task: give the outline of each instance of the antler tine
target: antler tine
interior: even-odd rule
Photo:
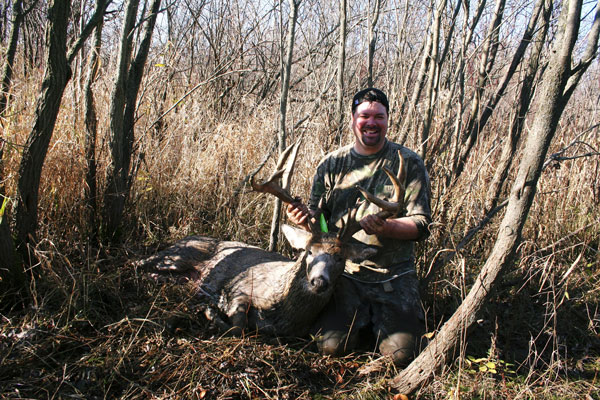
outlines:
[[[278,159],[277,165],[276,168],[277,171],[282,169],[288,158],[292,152],[293,150],[293,158],[292,165],[293,163],[294,165],[297,155],[297,150],[300,144],[300,140],[297,141],[297,142],[287,147],[281,154]],[[292,166],[293,169],[293,165]]]
[[[261,183],[257,183],[252,175],[250,179],[250,183],[254,191],[265,193],[269,193],[280,199],[285,203],[292,203],[298,201],[297,197],[292,196],[286,188],[289,184],[297,156],[297,150],[301,142],[299,141],[285,149],[283,153],[279,157],[275,171],[267,180]],[[276,182],[287,173],[287,179],[283,178],[287,182],[283,186]],[[292,154],[292,158],[288,161],[290,154]]]
[[[394,187],[394,194],[390,200],[381,199],[375,196],[361,187],[357,186],[359,190],[367,200],[376,205],[383,210],[376,215],[382,218],[388,218],[396,216],[404,209],[404,202],[405,188],[403,183],[405,179],[404,160],[399,150],[398,152],[399,156],[399,165],[397,177],[386,167],[382,167],[383,171],[388,175]]]
[[[360,223],[356,219],[356,215],[359,207],[357,203],[357,206],[349,209],[348,211],[346,220],[342,219],[341,222],[342,226],[337,235],[338,239],[343,242],[347,242],[354,234],[362,229]]]

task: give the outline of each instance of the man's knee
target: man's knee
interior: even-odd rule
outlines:
[[[379,349],[382,355],[391,357],[394,364],[401,367],[405,367],[414,359],[418,352],[417,338],[414,334],[407,332],[401,332],[392,334],[382,340],[379,346]]]

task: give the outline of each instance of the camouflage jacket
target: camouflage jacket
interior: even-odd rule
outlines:
[[[428,226],[431,221],[430,200],[430,181],[423,160],[414,152],[398,144],[387,141],[383,149],[374,155],[364,156],[355,152],[351,144],[327,155],[319,164],[313,183],[309,205],[311,210],[317,210],[320,199],[324,196],[324,213],[330,231],[337,231],[341,226],[341,219],[362,195],[355,186],[358,184],[376,196],[382,198],[391,198],[393,191],[392,183],[381,167],[385,166],[396,174],[399,167],[398,149],[401,152],[406,170],[405,193],[406,216],[410,217],[416,224],[420,234],[419,240],[428,236]],[[353,236],[363,243],[381,248],[376,256],[357,265],[348,260],[345,272],[352,274],[358,279],[368,281],[379,281],[403,272],[408,268],[414,268],[414,242],[395,239],[379,238],[375,235],[367,235],[363,230]],[[359,209],[356,218],[358,220],[365,216],[380,211],[376,205],[369,203]]]

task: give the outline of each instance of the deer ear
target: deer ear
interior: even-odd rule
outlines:
[[[292,247],[296,249],[305,249],[308,243],[312,236],[310,233],[302,229],[293,227],[289,225],[283,224],[281,228],[284,235]]]

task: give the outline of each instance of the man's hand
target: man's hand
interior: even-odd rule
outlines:
[[[286,210],[286,214],[288,218],[293,224],[297,225],[306,230],[310,231],[308,222],[311,215],[309,210],[306,205],[299,201],[300,202],[291,203],[287,205]]]
[[[372,234],[380,236],[380,235],[384,235],[385,231],[384,228],[385,224],[385,220],[375,215],[368,215],[363,218],[359,222],[366,234],[372,235]]]

